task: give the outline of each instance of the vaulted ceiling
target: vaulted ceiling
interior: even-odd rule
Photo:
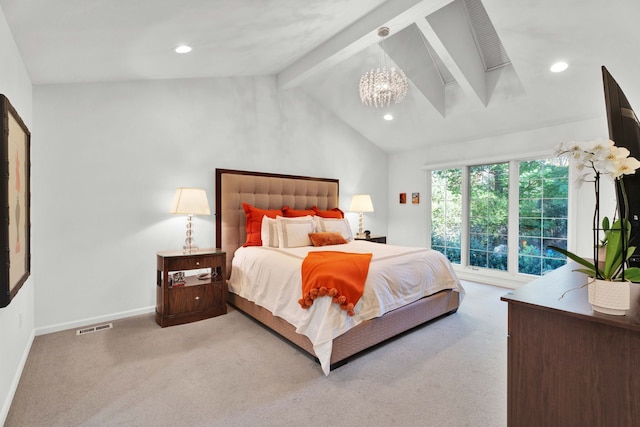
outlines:
[[[640,30],[640,1],[634,0],[599,1],[559,0],[183,0],[0,0],[0,4],[34,84],[45,84],[179,78],[275,75],[280,90],[300,89],[381,148],[392,152],[473,139],[605,116],[600,65],[605,65],[618,81],[632,104],[640,105]],[[357,92],[361,74],[386,61],[404,70],[409,80],[409,93],[403,102],[384,108],[364,107]],[[570,64],[564,73],[550,73],[549,66],[560,59]],[[172,50],[181,43],[192,45],[194,51],[179,56]],[[376,34],[380,26],[390,27],[390,35],[383,40]],[[388,111],[395,117],[391,122],[381,118]]]

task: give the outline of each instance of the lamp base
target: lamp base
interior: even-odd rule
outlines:
[[[183,247],[183,254],[191,254],[198,251],[199,249],[199,247],[195,245],[189,245],[191,246],[185,245]]]
[[[199,249],[197,245],[194,244],[193,229],[193,215],[189,214],[187,217],[186,233],[186,237],[185,242],[183,248],[183,254],[191,254]]]

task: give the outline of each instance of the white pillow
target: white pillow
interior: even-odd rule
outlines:
[[[350,225],[347,218],[339,219],[323,218],[315,216],[315,218],[317,231],[322,232],[336,232],[341,234],[345,240],[349,241],[353,241],[353,236]]]
[[[293,218],[277,216],[276,219],[278,238],[279,248],[287,248],[305,246],[310,246],[313,244],[307,234],[315,232],[315,222],[311,216],[297,217]]]
[[[279,245],[276,219],[270,218],[265,215],[262,220],[261,227],[261,234],[262,246],[271,247],[278,247]]]

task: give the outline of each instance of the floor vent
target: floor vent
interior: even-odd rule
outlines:
[[[86,328],[80,329],[76,331],[76,335],[83,335],[107,329],[109,329],[113,328],[113,324],[112,323],[108,323],[108,324],[99,325]]]

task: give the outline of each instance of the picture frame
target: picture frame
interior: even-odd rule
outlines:
[[[412,192],[412,204],[419,204],[420,202],[420,196],[418,192],[414,192],[413,194]]]
[[[406,193],[399,193],[399,203],[402,204],[406,204]]]
[[[31,274],[30,209],[30,143],[31,136],[30,132],[6,96],[0,94],[1,135],[0,140],[0,247],[0,308],[7,307]]]

